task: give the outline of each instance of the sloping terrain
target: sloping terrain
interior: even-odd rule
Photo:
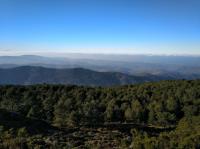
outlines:
[[[198,149],[200,145],[200,80],[189,81],[184,80],[180,81],[162,81],[155,83],[147,83],[136,85],[130,85],[114,87],[94,87],[55,85],[51,85],[45,84],[41,85],[21,86],[5,85],[0,87],[0,148],[11,148],[30,149],[34,148],[57,149],[69,148],[80,149],[99,149],[103,148],[108,149],[120,149],[124,148],[137,149],[154,149],[163,148]]]
[[[167,76],[168,77],[163,76],[145,75],[137,76],[133,76],[121,73],[115,72],[98,72],[81,68],[65,69],[58,69],[39,67],[26,66],[22,66],[22,67],[11,68],[7,69],[0,69],[0,84],[18,84],[22,85],[41,84],[45,83],[54,84],[73,84],[77,85],[98,86],[110,86],[117,85],[132,84],[146,82],[164,80],[174,79],[173,77]]]

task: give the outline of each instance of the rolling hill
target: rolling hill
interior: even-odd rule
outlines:
[[[122,73],[116,72],[99,72],[81,68],[63,69],[46,68],[42,67],[26,66],[21,66],[23,67],[9,68],[3,69],[2,67],[0,70],[0,84],[18,84],[23,85],[40,84],[44,83],[55,84],[73,84],[77,85],[98,86],[108,86],[117,85],[132,84],[146,82],[163,80],[174,79],[173,77],[167,76],[157,76],[145,74],[146,75],[137,76],[133,76]]]

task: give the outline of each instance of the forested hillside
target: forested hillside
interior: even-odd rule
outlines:
[[[197,67],[188,69],[187,67],[183,67],[180,71],[180,68],[172,68],[178,72],[171,71],[168,72],[164,70],[162,71],[158,69],[154,70],[149,66],[147,64],[143,64],[146,70],[149,69],[153,72],[143,71],[144,70],[138,71],[134,71],[130,69],[131,72],[123,71],[125,69],[119,70],[114,70],[110,68],[106,69],[100,69],[95,71],[91,69],[79,68],[50,68],[34,66],[23,66],[19,67],[15,66],[9,66],[12,68],[0,68],[0,85],[6,85],[10,84],[17,85],[31,85],[47,83],[48,84],[58,84],[67,85],[74,84],[72,85],[97,86],[107,87],[110,86],[122,85],[135,84],[149,82],[154,82],[164,80],[178,80],[182,79],[191,80],[200,78],[199,71],[200,69]],[[136,64],[131,68],[137,69],[142,68],[140,64]],[[161,66],[164,68],[168,68],[170,66]],[[187,72],[181,72],[182,69]],[[118,66],[113,67],[118,69]],[[2,65],[5,67],[7,65]]]
[[[132,84],[146,82],[163,80],[172,79],[176,79],[176,77],[166,76],[143,75],[139,76],[133,76],[122,73],[116,72],[99,72],[81,68],[65,69],[44,68],[44,67],[22,66],[23,67],[19,67],[7,69],[0,69],[0,84],[5,85],[5,84],[26,85],[41,84],[45,83],[52,84],[61,84],[66,85],[73,84],[77,85],[96,86],[108,86],[119,85]]]
[[[150,148],[154,149],[163,148],[200,148],[200,80],[190,81],[181,80],[183,81],[163,81],[156,83],[146,83],[138,85],[129,85],[109,88],[95,87],[97,88],[78,86],[51,85],[15,86],[0,86],[0,132],[0,148],[67,148],[125,148],[144,149]],[[41,127],[48,129],[42,132]],[[30,120],[33,125],[30,126]],[[6,112],[8,116],[4,116]]]

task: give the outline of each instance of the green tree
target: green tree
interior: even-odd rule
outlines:
[[[174,98],[169,98],[167,101],[166,106],[168,111],[172,112],[176,112],[178,108],[178,105],[177,100],[173,99]]]
[[[21,127],[23,128],[18,129],[17,136],[20,137],[28,137],[29,135],[27,129],[25,127]]]
[[[133,100],[131,105],[132,113],[132,119],[133,121],[138,123],[143,121],[144,119],[145,111],[143,107],[138,100]]]

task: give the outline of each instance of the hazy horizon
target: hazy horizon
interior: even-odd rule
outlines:
[[[103,56],[167,56],[184,57],[200,57],[200,54],[180,54],[172,53],[168,54],[162,53],[130,53],[98,53],[93,53],[75,52],[43,52],[28,52],[24,51],[16,52],[4,52],[0,51],[0,56],[34,56],[51,57],[69,57],[71,55],[77,56],[78,54],[81,58],[81,56],[86,56],[86,55],[90,56],[94,55]]]

